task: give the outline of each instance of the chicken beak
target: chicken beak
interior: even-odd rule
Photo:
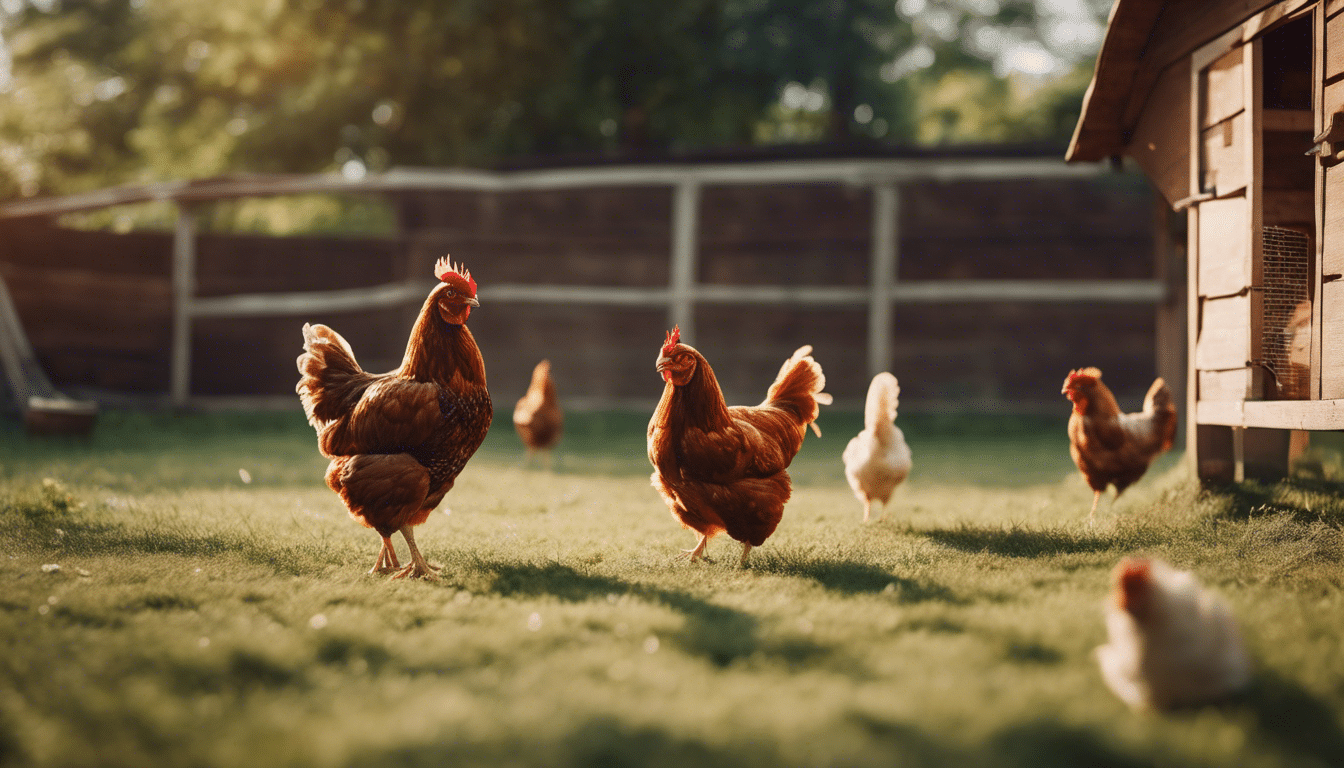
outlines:
[[[672,362],[671,358],[666,356],[660,356],[656,362],[656,371],[663,372],[671,366]]]
[[[479,301],[473,297],[467,297],[464,301],[465,304],[474,308],[478,308],[480,305]]]

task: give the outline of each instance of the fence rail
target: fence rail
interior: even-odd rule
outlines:
[[[59,214],[150,201],[170,201],[179,208],[173,243],[173,338],[170,391],[173,403],[184,405],[190,397],[192,321],[197,319],[277,316],[387,308],[420,303],[432,284],[418,279],[351,290],[196,296],[196,206],[231,198],[322,193],[387,193],[426,190],[501,192],[608,187],[671,187],[669,278],[667,288],[505,284],[481,289],[482,301],[556,303],[661,308],[689,343],[695,339],[694,315],[697,304],[793,305],[866,309],[868,316],[868,375],[890,368],[892,313],[896,304],[912,303],[1034,302],[1047,303],[1163,303],[1168,289],[1160,280],[946,280],[898,281],[902,182],[1091,177],[1106,171],[1096,166],[1070,166],[1053,159],[913,158],[648,165],[503,172],[460,170],[401,169],[353,180],[337,176],[279,176],[234,178],[125,187],[53,199],[12,202],[0,206],[0,218]],[[815,286],[724,285],[698,283],[701,193],[705,186],[834,183],[871,189],[870,266],[867,286]]]

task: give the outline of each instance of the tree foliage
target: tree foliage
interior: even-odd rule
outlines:
[[[659,151],[790,141],[952,141],[1057,137],[1070,128],[1077,79],[1067,81],[1053,117],[1020,108],[1021,100],[992,72],[984,29],[1028,31],[1035,20],[1030,0],[901,0],[677,0],[234,0],[213,3],[185,0],[4,0],[0,10],[0,197],[74,191],[116,183],[248,172],[365,171],[397,165],[489,164],[524,154]]]

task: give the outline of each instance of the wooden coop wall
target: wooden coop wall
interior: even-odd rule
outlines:
[[[549,357],[561,396],[593,405],[651,404],[662,389],[652,364],[668,324],[665,306],[489,300],[490,286],[544,284],[665,290],[669,282],[670,194],[666,188],[595,188],[512,192],[426,192],[393,196],[404,232],[389,238],[271,237],[202,233],[197,238],[199,297],[367,288],[429,273],[434,259],[448,252],[466,263],[482,286],[483,305],[471,319],[498,403],[509,404],[525,390],[533,363]],[[709,357],[731,402],[758,402],[782,361],[801,344],[813,344],[837,399],[857,407],[867,386],[868,306],[734,303],[731,291],[761,286],[865,289],[870,270],[872,189],[832,183],[705,186],[700,203],[698,283],[728,295],[694,307],[697,346]],[[979,280],[1140,281],[1153,277],[1152,193],[1131,176],[1075,179],[908,183],[900,185],[898,284],[913,288],[939,281]],[[1049,409],[1060,405],[1059,382],[1071,367],[1098,365],[1123,403],[1135,406],[1155,374],[1155,310],[1152,302],[1036,302],[1007,299],[967,303],[920,299],[896,303],[890,315],[892,370],[902,381],[902,402],[913,406]],[[172,233],[84,232],[23,219],[0,223],[0,272],[11,284],[20,314],[54,383],[69,390],[160,397],[168,390],[172,298],[170,264]],[[327,323],[345,335],[368,370],[386,370],[398,365],[417,305],[270,317],[199,317],[192,323],[190,383],[192,397],[292,397],[303,321]]]

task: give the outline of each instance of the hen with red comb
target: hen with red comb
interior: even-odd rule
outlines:
[[[486,386],[484,361],[471,333],[465,325],[472,309],[478,307],[476,284],[465,267],[439,259],[434,271],[440,282],[428,296],[411,331],[403,361],[397,369],[383,374],[369,374],[360,367],[348,342],[331,328],[321,324],[303,326],[304,352],[297,360],[301,378],[296,388],[310,423],[316,429],[321,453],[329,459],[326,483],[339,495],[356,521],[379,532],[383,543],[371,573],[395,572],[396,576],[433,578],[436,568],[423,559],[411,530],[425,521],[455,483],[455,479],[483,441],[492,418],[492,405]],[[412,562],[403,569],[390,537],[399,530],[406,542]]]

